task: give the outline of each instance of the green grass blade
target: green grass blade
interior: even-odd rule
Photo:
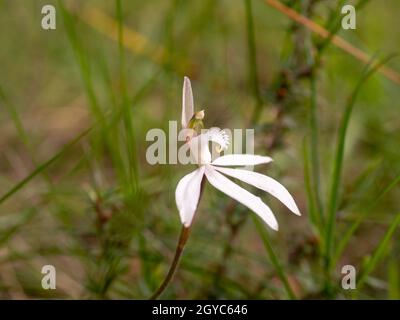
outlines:
[[[265,230],[265,225],[260,222],[257,218],[253,216],[253,220],[257,230],[261,238],[265,248],[272,263],[278,275],[282,282],[287,293],[289,299],[296,299],[296,296],[292,289],[290,285],[284,269],[274,251],[270,243],[270,240],[266,228]]]
[[[122,103],[118,104],[124,112],[117,117],[122,117],[124,122],[126,141],[122,143],[121,141],[120,128],[111,126],[106,123],[107,118],[106,115],[107,112],[102,110],[95,92],[89,58],[83,47],[76,31],[74,17],[64,6],[60,1],[65,28],[67,29],[68,38],[74,51],[76,59],[81,75],[91,111],[97,120],[105,125],[100,132],[99,136],[105,143],[107,149],[111,150],[110,154],[119,179],[122,185],[132,191],[135,187],[133,181],[137,181],[133,178],[136,177],[135,160],[133,126],[131,123],[130,109],[129,111],[130,104],[127,96],[126,83],[124,75],[124,61],[122,25],[122,8],[120,2],[116,2],[117,8],[118,32],[119,42],[120,83]]]
[[[354,106],[359,93],[364,83],[385,63],[393,57],[389,55],[389,57],[381,61],[371,68],[370,67],[371,63],[367,65],[363,72],[361,77],[349,99],[344,111],[339,128],[338,138],[334,160],[329,199],[328,204],[327,218],[325,240],[325,252],[326,266],[329,270],[331,267],[331,260],[333,252],[333,248],[335,225],[336,211],[339,198],[339,191],[341,180],[342,169],[343,165],[344,151],[347,132],[348,127]]]
[[[12,120],[20,138],[21,138],[23,142],[26,146],[28,145],[28,141],[27,134],[25,130],[16,108],[7,98],[2,87],[0,85],[0,101],[2,101],[5,108],[8,112],[9,113]]]
[[[16,106],[7,98],[1,86],[0,87],[0,99],[10,115],[18,134],[22,141],[29,154],[30,159],[35,167],[38,163],[37,158],[33,147],[30,141],[29,136],[18,113]],[[50,178],[45,171],[43,177],[49,189],[49,190],[53,190],[53,186]]]
[[[400,298],[400,284],[399,267],[397,262],[394,256],[392,256],[389,262],[388,269],[388,298],[392,300],[399,300]]]
[[[339,200],[339,191],[341,183],[343,162],[344,158],[344,151],[347,131],[354,106],[360,91],[366,81],[384,64],[393,57],[392,55],[382,60],[371,67],[371,65],[375,60],[375,56],[371,59],[370,63],[366,65],[358,82],[347,103],[340,123],[332,174],[331,179],[331,183],[328,201],[327,217],[324,246],[323,250],[324,254],[323,258],[324,262],[325,278],[325,290],[328,294],[332,291],[331,278],[331,274],[333,266],[332,261],[333,261],[335,236],[336,222],[336,212]]]
[[[129,99],[128,99],[125,71],[125,62],[124,45],[122,4],[120,0],[115,0],[118,28],[118,41],[119,63],[119,73],[121,93],[122,99],[121,106],[123,110],[123,119],[126,136],[126,143],[129,183],[131,193],[138,189],[138,173],[135,148],[136,150],[136,146],[134,128],[132,121],[132,117]]]
[[[68,151],[92,130],[92,126],[81,133],[68,143],[58,152],[50,158],[35,168],[30,174],[20,181],[13,187],[8,191],[0,197],[0,204],[4,203],[5,201],[20,190],[29,182],[39,174],[41,173]]]
[[[105,117],[97,99],[93,85],[91,71],[87,56],[82,45],[79,40],[77,33],[75,29],[75,23],[74,18],[64,6],[60,0],[59,2],[65,27],[67,32],[68,38],[71,44],[74,51],[77,62],[82,76],[83,82],[88,99],[90,103],[91,109],[97,120],[105,120]]]
[[[400,174],[387,186],[386,186],[375,200],[368,208],[364,213],[359,216],[348,229],[343,236],[339,242],[333,259],[332,264],[335,265],[341,256],[348,243],[353,235],[364,220],[368,215],[380,202],[384,197],[388,193],[397,185],[400,183]]]
[[[310,162],[311,168],[310,172],[311,176],[312,188],[314,195],[316,206],[316,215],[318,215],[318,219],[323,223],[323,209],[321,197],[320,171],[319,146],[319,141],[318,137],[319,133],[318,126],[318,115],[317,102],[316,79],[316,75],[312,74],[310,78],[310,107],[309,118],[310,142]]]
[[[73,139],[65,145],[60,151],[55,154],[50,158],[38,166],[26,177],[20,181],[13,187],[8,191],[0,197],[0,205],[4,202],[9,198],[16,193],[23,187],[40,173],[47,169],[51,165],[55,162],[68,151],[83,138],[93,130],[95,126],[99,124],[99,121],[87,129],[83,131],[79,134]],[[146,81],[142,87],[138,89],[133,98],[132,101],[133,104],[137,103],[145,94],[151,87],[158,75],[157,71],[150,79]],[[109,122],[109,125],[114,125],[120,119],[122,115],[121,111],[110,115],[111,119]]]
[[[392,237],[397,229],[400,223],[400,212],[396,214],[396,215],[384,236],[368,261],[363,267],[357,282],[357,286],[358,290],[361,288],[368,276],[375,268],[382,258],[390,242],[389,242]]]
[[[256,124],[261,113],[262,105],[262,100],[258,84],[257,66],[256,51],[256,46],[254,25],[253,18],[252,9],[252,5],[251,0],[244,0],[245,4],[246,22],[247,39],[248,53],[248,64],[249,80],[250,86],[252,90],[255,101],[255,106],[251,121]]]
[[[303,142],[303,156],[304,170],[303,168],[304,174],[304,180],[307,196],[308,209],[310,221],[312,225],[316,227],[320,234],[322,230],[322,223],[318,214],[317,216],[317,208],[315,199],[312,187],[311,179],[310,164],[310,160],[309,153],[308,144],[305,139]]]
[[[13,235],[19,231],[19,229],[27,225],[38,212],[39,211],[35,208],[31,208],[29,209],[22,213],[24,214],[18,216],[18,222],[16,223],[11,227],[6,230],[1,230],[0,235],[0,247],[7,244],[9,240]]]

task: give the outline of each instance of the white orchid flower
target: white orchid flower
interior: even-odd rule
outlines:
[[[184,176],[177,185],[175,196],[182,224],[187,228],[191,226],[198,204],[201,192],[203,178],[205,177],[212,186],[246,206],[255,213],[274,230],[278,230],[278,223],[271,209],[258,197],[228,179],[225,175],[242,181],[271,194],[279,200],[291,211],[297,215],[301,215],[293,198],[284,186],[270,177],[244,169],[228,168],[232,166],[250,166],[272,162],[271,157],[246,154],[235,154],[223,155],[212,161],[209,145],[210,141],[219,145],[219,150],[226,150],[229,144],[229,137],[224,131],[217,128],[212,128],[198,135],[195,131],[188,135],[186,140],[189,145],[191,156],[199,167],[194,171]],[[194,114],[193,95],[189,78],[185,77],[183,89],[182,124],[183,130],[191,129],[191,121],[205,117],[203,112]]]

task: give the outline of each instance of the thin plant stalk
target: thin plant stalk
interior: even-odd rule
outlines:
[[[118,37],[119,70],[119,77],[122,100],[121,103],[121,107],[123,110],[123,120],[127,143],[128,167],[128,183],[131,193],[138,189],[138,172],[135,148],[136,148],[136,144],[134,132],[134,126],[132,122],[132,118],[129,99],[128,97],[125,72],[124,33],[123,22],[122,5],[121,0],[116,0],[115,5],[116,5],[116,9]]]
[[[385,195],[397,185],[400,181],[400,173],[388,186],[384,188],[380,194],[364,213],[360,215],[348,229],[345,233],[341,240],[338,244],[332,263],[334,266],[341,256],[352,236],[356,231],[366,217],[379,203]]]
[[[386,251],[390,240],[394,234],[398,227],[400,223],[400,212],[395,215],[395,216],[383,238],[368,261],[364,266],[357,281],[357,287],[358,291],[362,287],[366,280],[368,275],[372,272]]]
[[[318,124],[317,94],[316,87],[316,77],[315,70],[312,70],[312,73],[310,77],[310,111],[309,115],[310,139],[310,146],[311,176],[312,180],[311,180],[314,193],[316,207],[317,211],[318,219],[323,223],[323,209],[321,197],[320,169],[319,144],[318,133],[319,135]]]
[[[256,49],[255,35],[251,0],[245,0],[246,24],[247,35],[248,55],[248,62],[249,82],[252,89],[255,102],[255,106],[251,121],[256,124],[260,116],[262,107],[262,100],[259,89],[258,84],[257,66]]]
[[[152,300],[156,300],[165,290],[168,286],[172,279],[178,267],[180,259],[190,234],[191,226],[187,227],[182,226],[181,232],[175,252],[173,260],[171,264],[168,272],[165,278],[157,290],[149,299]],[[200,203],[204,190],[205,182],[205,178],[203,177],[201,184],[200,194],[198,203]],[[194,216],[196,216],[196,212]]]
[[[60,158],[75,145],[92,130],[93,127],[91,127],[82,132],[73,139],[68,143],[60,150],[47,160],[39,165],[29,174],[12,187],[11,189],[4,194],[0,196],[0,204],[4,203],[10,197],[20,190],[29,182],[39,174],[43,172],[52,164]]]
[[[289,299],[294,300],[297,298],[291,287],[284,269],[282,265],[274,251],[269,238],[267,230],[265,228],[256,217],[253,217],[254,225],[255,223],[256,228],[260,235],[265,248],[274,267],[279,277],[283,284]]]
[[[308,206],[309,216],[311,224],[316,228],[319,234],[320,234],[323,229],[323,225],[321,221],[320,217],[317,213],[317,208],[313,191],[312,186],[311,178],[310,159],[310,152],[308,146],[308,142],[304,138],[303,145],[303,152],[304,174],[304,182],[306,190]]]
[[[150,298],[150,300],[156,300],[165,290],[168,286],[172,279],[176,271],[182,254],[186,244],[189,237],[191,228],[189,227],[182,226],[182,227],[178,243],[176,248],[174,257],[168,272],[165,278],[158,289],[157,290]]]
[[[306,17],[300,14],[291,8],[285,5],[278,0],[264,0],[267,4],[273,7],[281,12],[290,18],[298,23],[303,25],[319,36],[324,39],[330,39],[330,42],[340,49],[356,58],[364,63],[368,64],[372,60],[371,56],[337,35],[332,35],[328,30]],[[388,67],[381,63],[380,66],[377,70],[387,78],[397,84],[400,84],[400,74],[394,70]],[[360,8],[368,2],[367,0],[361,0],[359,4],[355,8]]]

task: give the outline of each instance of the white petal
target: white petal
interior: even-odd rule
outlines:
[[[194,107],[193,96],[190,79],[189,78],[185,76],[184,79],[183,87],[182,106],[182,127],[185,128],[187,127],[194,113]]]
[[[279,200],[296,215],[300,215],[299,210],[293,198],[285,187],[277,181],[272,178],[259,173],[241,169],[223,168],[219,167],[215,167],[215,169],[227,175],[231,176],[256,187],[269,193],[275,197]]]
[[[199,135],[194,137],[188,142],[190,149],[190,154],[195,164],[202,165],[211,163],[211,154],[209,148],[209,143],[208,145],[209,140],[207,134],[201,134]]]
[[[196,170],[184,176],[179,182],[176,189],[175,196],[176,202],[179,212],[182,224],[184,224],[186,228],[191,225],[198,203],[200,195],[201,186],[201,182],[204,175],[204,167],[201,167]]]
[[[215,170],[212,166],[208,165],[205,171],[206,176],[211,185],[249,208],[262,218],[273,230],[278,230],[278,224],[272,212],[268,206],[259,198],[239,186]]]
[[[264,156],[245,154],[230,154],[219,157],[212,162],[213,165],[224,166],[241,166],[254,165],[266,163],[273,161],[270,157]]]

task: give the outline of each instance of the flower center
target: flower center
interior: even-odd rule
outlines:
[[[212,158],[209,146],[209,141],[213,142],[217,144],[216,151],[219,153],[226,149],[229,145],[229,137],[224,131],[217,128],[211,128],[205,132],[191,138],[188,142],[189,144],[191,156],[197,165],[202,166],[200,165],[211,164]]]

